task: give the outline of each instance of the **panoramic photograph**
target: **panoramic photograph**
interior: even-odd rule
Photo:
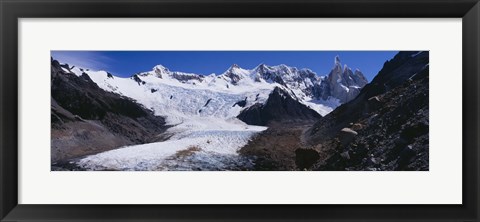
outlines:
[[[51,53],[51,171],[429,171],[429,51],[78,51],[58,50]]]

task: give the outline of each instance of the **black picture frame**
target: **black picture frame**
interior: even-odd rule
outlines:
[[[0,0],[1,29],[0,80],[0,162],[0,221],[156,221],[264,221],[428,221],[479,221],[479,139],[479,102],[480,4],[478,0],[303,0],[296,1],[292,0],[162,0],[120,0],[116,1],[96,0]],[[302,17],[307,18],[322,17],[421,18],[462,18],[463,52],[462,96],[463,122],[463,205],[457,205],[30,205],[18,204],[18,121],[18,82],[17,78],[18,50],[18,18],[46,18],[75,18],[79,17],[102,18],[141,17],[208,17],[221,18],[232,17],[287,18]]]

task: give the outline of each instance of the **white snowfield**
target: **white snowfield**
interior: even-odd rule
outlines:
[[[262,65],[250,70],[243,69],[235,65],[221,75],[212,74],[207,76],[171,71],[160,65],[156,65],[152,71],[137,74],[129,78],[123,78],[112,75],[104,71],[94,71],[75,67],[70,70],[79,76],[85,73],[102,89],[128,97],[136,101],[152,111],[156,115],[165,117],[167,124],[173,126],[165,132],[172,136],[166,141],[125,147],[86,157],[78,161],[78,165],[88,170],[217,170],[248,169],[251,164],[251,160],[242,159],[237,152],[241,147],[246,145],[252,136],[266,129],[266,127],[247,125],[236,118],[241,111],[257,103],[264,104],[275,87],[280,87],[286,90],[294,98],[313,109],[323,116],[327,114],[339,105],[338,100],[318,101],[308,96],[302,90],[314,83],[310,79],[300,82],[293,80],[299,76],[299,70],[283,65],[273,67]],[[287,87],[267,79],[260,78],[258,70],[262,68],[274,72],[282,71],[282,78],[287,81]],[[181,155],[182,151],[187,154]]]
[[[229,128],[224,128],[229,124],[222,125],[218,125],[218,129],[210,129],[216,125],[211,125],[202,130],[191,130],[184,129],[182,133],[176,134],[167,141],[126,147],[89,156],[80,160],[77,165],[89,170],[141,170],[145,171],[160,170],[231,170],[237,165],[242,164],[236,150],[246,145],[249,140],[253,135],[266,129],[266,127],[252,126],[237,124],[232,124]],[[190,153],[185,156],[176,156],[177,152],[193,148],[197,148],[194,152]],[[222,164],[222,162],[230,162],[233,164]],[[248,169],[246,165],[242,169]],[[179,130],[176,126],[174,130]]]

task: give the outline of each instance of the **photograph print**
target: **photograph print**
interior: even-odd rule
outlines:
[[[51,51],[51,171],[429,171],[429,51],[73,51]]]

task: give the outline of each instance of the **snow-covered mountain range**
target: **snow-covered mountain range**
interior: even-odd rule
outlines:
[[[108,169],[137,170],[206,169],[214,165],[216,169],[229,169],[234,162],[238,162],[237,150],[246,145],[252,136],[264,130],[270,121],[286,121],[305,120],[314,121],[330,112],[340,105],[354,98],[368,82],[359,70],[353,71],[346,65],[342,67],[340,59],[336,56],[331,72],[326,76],[321,76],[309,69],[300,69],[284,65],[270,66],[261,64],[251,69],[244,69],[235,64],[223,73],[206,75],[173,71],[161,65],[157,65],[150,71],[136,73],[130,77],[118,77],[106,71],[97,71],[65,64],[60,65],[64,75],[76,76],[85,81],[92,82],[105,91],[129,98],[153,112],[155,116],[164,117],[168,128],[161,138],[169,138],[164,141],[125,147],[82,158],[77,164],[85,169],[102,170]],[[189,157],[189,162],[179,166],[179,161],[172,160],[179,151],[195,150],[194,155]],[[223,166],[224,161],[230,162]],[[93,94],[90,99],[95,99]]]
[[[252,69],[244,69],[235,64],[223,73],[219,75],[212,74],[204,75],[172,71],[161,65],[157,65],[150,71],[137,73],[128,78],[117,77],[105,71],[94,71],[77,67],[64,67],[79,76],[85,73],[101,88],[133,99],[148,108],[153,110],[156,115],[166,116],[168,124],[178,124],[188,117],[196,116],[228,119],[237,117],[242,111],[256,104],[264,104],[275,87],[279,87],[296,100],[324,116],[341,104],[347,102],[355,97],[363,86],[367,85],[367,80],[358,69],[353,72],[346,64],[343,68],[340,59],[336,57],[331,72],[326,76],[320,76],[309,69],[299,69],[285,65],[270,66],[261,64]]]

